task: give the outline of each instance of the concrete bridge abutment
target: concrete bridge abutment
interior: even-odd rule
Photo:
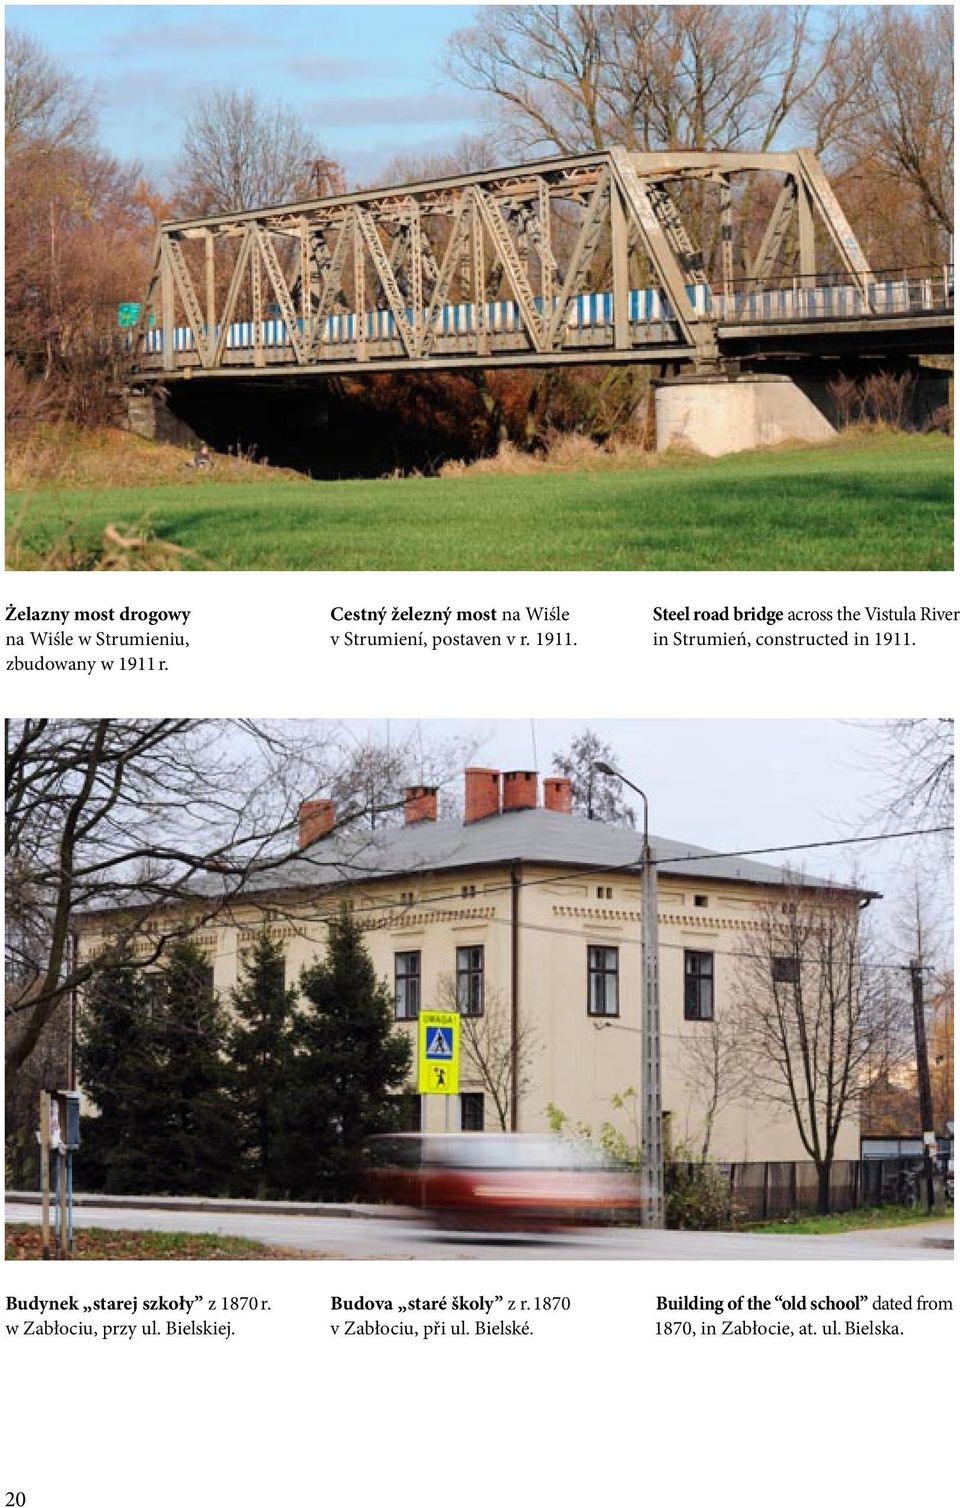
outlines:
[[[719,456],[791,440],[822,442],[836,437],[829,394],[825,381],[800,380],[784,374],[687,375],[661,381],[655,392],[656,448],[663,451],[672,445],[686,445],[708,456]]]
[[[171,409],[168,392],[160,386],[145,390],[133,390],[126,394],[126,422],[124,427],[142,438],[190,448],[197,447],[201,441],[197,431]]]

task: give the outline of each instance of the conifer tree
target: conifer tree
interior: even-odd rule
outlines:
[[[160,1064],[157,1029],[152,1014],[149,984],[127,950],[112,967],[95,970],[85,990],[78,1048],[78,1067],[81,1084],[99,1113],[84,1120],[80,1155],[77,1160],[77,1178],[80,1185],[115,1193],[144,1193],[156,1191],[156,1170],[167,1128],[159,1079]]]
[[[165,1191],[216,1195],[227,1192],[237,1173],[239,1145],[235,1115],[227,1090],[229,1071],[226,1059],[227,1023],[213,986],[212,973],[204,953],[188,939],[172,945],[162,972],[159,1020],[162,1033],[162,1046],[159,1089],[170,1130],[165,1167],[156,1171]]]
[[[228,1037],[230,1091],[236,1114],[239,1145],[237,1192],[267,1198],[283,1192],[283,1180],[276,1147],[282,1098],[290,1070],[292,1054],[291,1024],[296,1010],[297,990],[285,987],[283,951],[264,933],[243,959],[241,982],[231,991],[232,1019]]]
[[[293,1024],[295,1055],[284,1107],[283,1163],[288,1191],[301,1198],[344,1199],[356,1194],[363,1161],[363,1143],[368,1136],[397,1129],[399,1117],[395,1097],[407,1080],[412,1056],[411,1043],[395,1030],[392,995],[387,985],[378,979],[356,922],[345,909],[330,925],[326,958],[303,971],[301,978],[302,1007]]]

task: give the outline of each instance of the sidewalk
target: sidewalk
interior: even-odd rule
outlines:
[[[216,1198],[202,1196],[114,1195],[91,1193],[74,1193],[73,1200],[75,1208],[93,1208],[184,1211],[290,1215],[314,1217],[367,1218],[409,1218],[409,1210],[391,1206],[354,1203],[316,1203],[270,1200],[251,1200]],[[42,1199],[39,1191],[8,1191],[4,1194],[7,1204],[39,1205]]]
[[[393,1220],[408,1220],[417,1213],[406,1207],[356,1203],[316,1203],[270,1200],[221,1199],[198,1196],[144,1196],[80,1193],[73,1195],[76,1209],[118,1209],[204,1212],[209,1213]],[[929,1222],[814,1236],[805,1239],[824,1243],[825,1250],[833,1240],[849,1240],[868,1246],[897,1247],[905,1251],[927,1249],[954,1250],[954,1224],[951,1218]],[[38,1191],[7,1191],[7,1204],[39,1205],[41,1197]],[[723,1232],[726,1240],[745,1239],[745,1233]],[[787,1235],[764,1236],[765,1240],[779,1241],[792,1239]]]
[[[928,1222],[891,1227],[845,1232],[847,1238],[864,1244],[881,1243],[886,1247],[895,1246],[905,1248],[931,1247],[954,1250],[954,1222],[950,1217]],[[830,1236],[818,1239],[832,1239]]]

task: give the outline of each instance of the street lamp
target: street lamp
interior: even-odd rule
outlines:
[[[644,791],[619,771],[601,760],[593,763],[594,771],[620,781],[640,796],[643,805],[642,894],[642,918],[641,951],[643,987],[642,1008],[642,1159],[646,1177],[647,1197],[644,1202],[642,1223],[651,1228],[662,1228],[664,1221],[664,1174],[662,1130],[661,1052],[659,991],[657,894],[654,858],[649,842],[648,800]]]

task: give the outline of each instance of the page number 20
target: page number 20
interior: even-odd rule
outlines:
[[[27,1499],[25,1493],[21,1491],[8,1491],[5,1495],[4,1503],[6,1508],[25,1508]]]

